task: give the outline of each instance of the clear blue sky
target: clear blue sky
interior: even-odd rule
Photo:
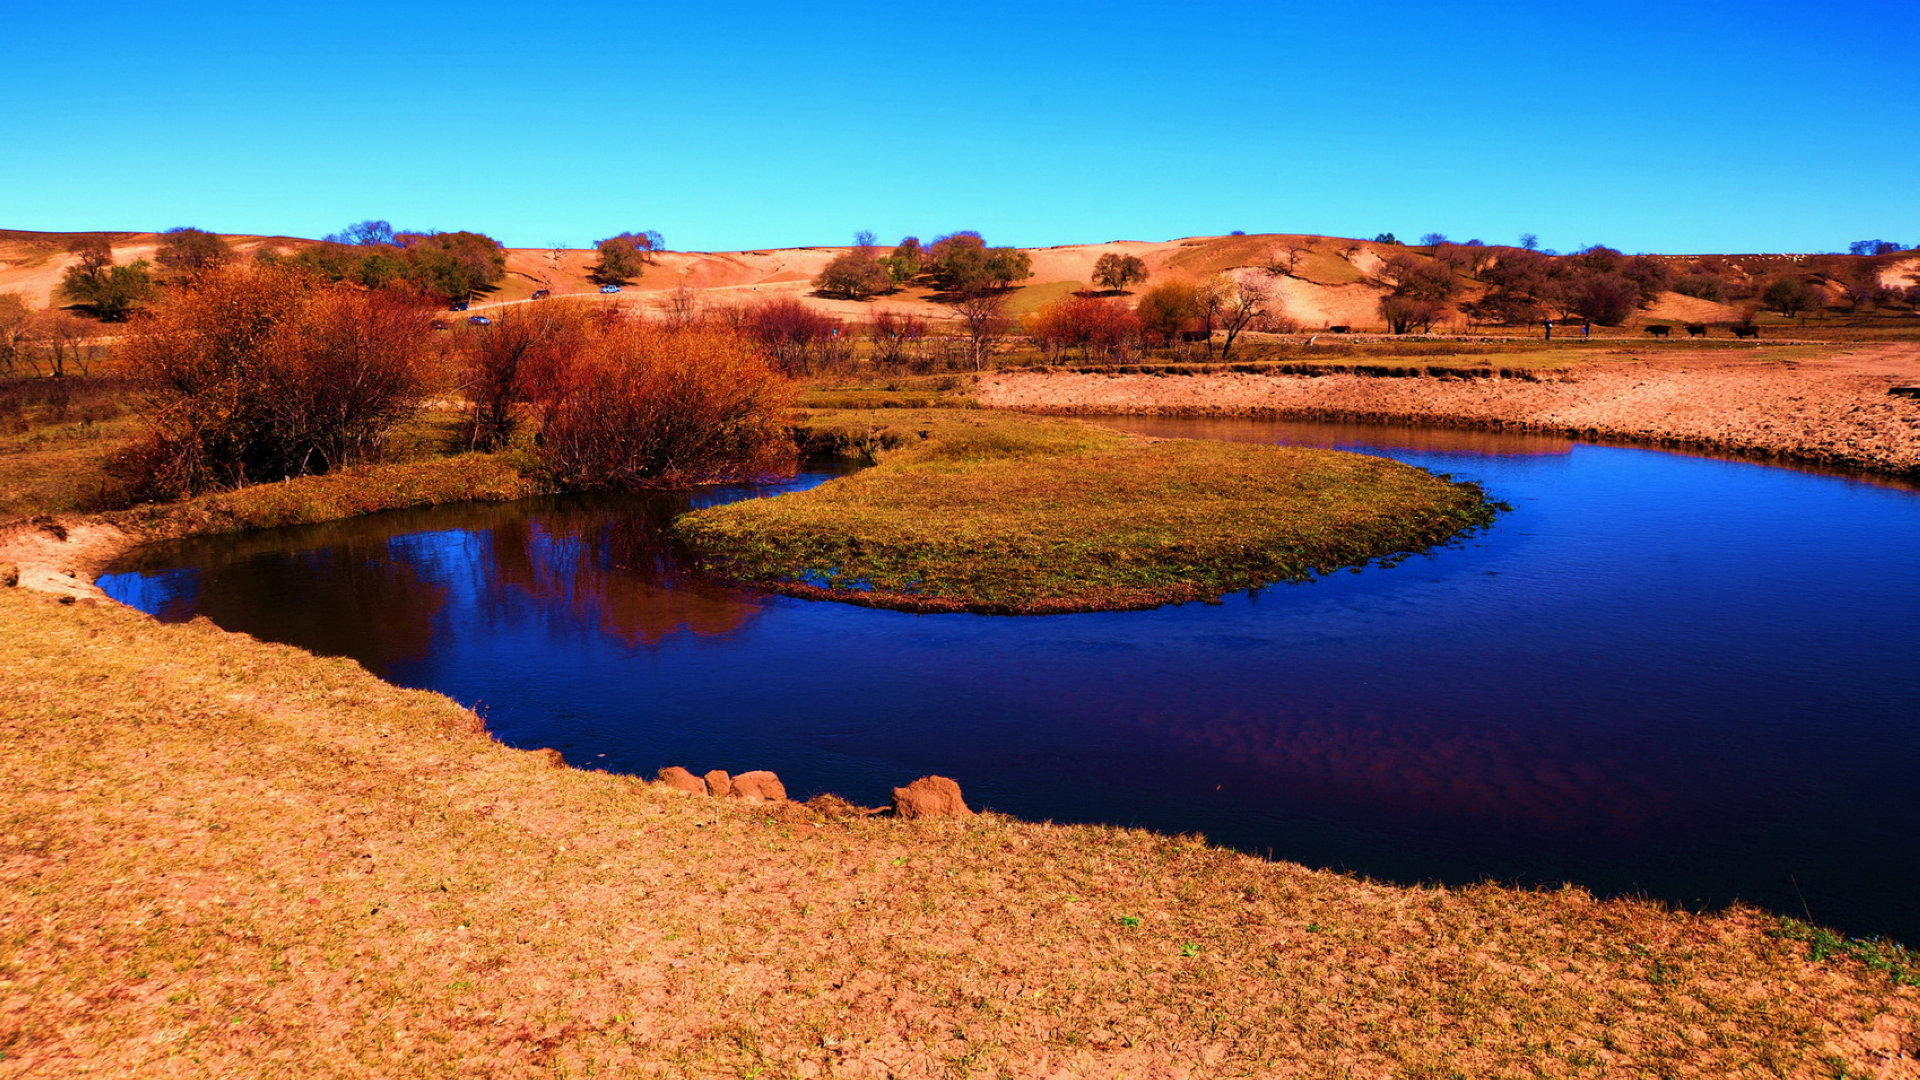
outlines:
[[[841,243],[865,227],[886,240],[975,227],[996,243],[1040,245],[1243,231],[1513,239],[1527,231],[1560,250],[1600,242],[1631,251],[1839,250],[1862,237],[1920,244],[1920,2],[1540,2],[1006,3],[604,3],[224,2],[42,4],[0,0],[10,104],[0,112],[0,227],[55,230],[199,228],[315,236],[371,216],[404,228],[479,229],[515,246],[584,245],[617,231],[659,229],[672,248],[712,250]]]

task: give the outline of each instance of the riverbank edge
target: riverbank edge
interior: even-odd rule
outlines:
[[[1908,446],[1892,450],[1844,448],[1821,444],[1832,435],[1815,425],[1769,429],[1766,439],[1682,431],[1672,425],[1672,413],[1647,412],[1627,422],[1573,423],[1525,414],[1575,402],[1553,400],[1578,388],[1591,388],[1605,378],[1568,372],[1551,377],[1460,379],[1417,375],[1387,379],[1366,375],[1327,376],[1218,372],[1181,377],[1176,382],[1190,400],[1156,401],[1153,392],[1174,380],[1159,374],[1052,372],[995,372],[980,379],[973,395],[982,408],[1051,416],[1087,418],[1109,415],[1265,419],[1384,424],[1544,435],[1606,445],[1675,450],[1766,464],[1807,466],[1836,473],[1920,481],[1920,452]],[[1431,400],[1369,406],[1311,400],[1349,394],[1356,385],[1372,390],[1384,385],[1417,388]],[[1246,379],[1269,380],[1310,400],[1283,404],[1263,404],[1245,400]],[[1504,400],[1480,396],[1485,387],[1520,382],[1528,393],[1544,400]],[[1899,400],[1886,397],[1881,394],[1860,399],[1860,404],[1899,409]],[[1050,386],[1059,393],[1023,394],[1029,383]],[[1488,416],[1460,410],[1468,404],[1492,410]],[[1472,400],[1447,401],[1473,394]]]

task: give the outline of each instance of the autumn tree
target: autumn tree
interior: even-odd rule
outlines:
[[[926,268],[944,290],[963,295],[985,291],[1006,289],[1016,282],[1032,276],[1030,255],[1011,247],[987,248],[980,233],[963,230],[938,239],[927,249]]]
[[[1236,278],[1226,277],[1216,279],[1211,288],[1217,297],[1218,324],[1225,334],[1220,359],[1226,361],[1237,338],[1243,331],[1260,326],[1270,315],[1275,302],[1271,286],[1250,276]]]
[[[1768,285],[1761,294],[1761,300],[1767,306],[1788,317],[1804,314],[1815,309],[1819,302],[1818,294],[1804,278],[1793,275],[1779,278]]]
[[[1010,322],[1006,315],[1007,295],[1003,292],[984,289],[964,294],[954,307],[961,320],[968,338],[971,356],[976,370],[982,369],[993,338],[1004,332]]]
[[[1113,252],[1104,253],[1096,260],[1093,270],[1093,283],[1108,291],[1116,293],[1124,292],[1128,285],[1145,282],[1149,275],[1145,262],[1137,256]]]
[[[1588,272],[1569,281],[1567,291],[1567,307],[1574,313],[1603,325],[1616,326],[1623,324],[1640,304],[1641,287],[1619,271]]]
[[[650,230],[641,233],[627,232],[595,242],[600,261],[590,269],[590,279],[599,284],[624,285],[641,276],[646,267],[657,262],[657,254],[664,246],[659,233]]]
[[[741,334],[760,349],[777,370],[789,375],[811,374],[829,343],[839,338],[843,329],[840,321],[790,296],[769,300],[757,306],[742,309]]]
[[[29,328],[33,312],[25,297],[15,292],[0,293],[0,377],[9,376],[26,365],[29,339]]]
[[[1136,306],[1136,313],[1148,337],[1164,345],[1171,345],[1181,340],[1184,335],[1196,329],[1202,317],[1203,307],[1198,287],[1189,281],[1175,280],[1161,283],[1146,291]]]
[[[865,300],[894,288],[893,274],[879,259],[872,232],[862,232],[856,236],[856,246],[832,259],[814,281],[815,289],[824,295],[856,300]]]
[[[164,233],[155,256],[155,263],[174,280],[193,277],[203,272],[225,264],[233,257],[226,240],[215,234],[191,227],[177,227]]]
[[[925,255],[918,237],[909,235],[903,238],[890,254],[882,260],[888,271],[894,284],[901,285],[911,281],[922,273]]]
[[[99,320],[112,322],[123,321],[133,308],[153,295],[153,286],[147,261],[139,260],[127,265],[115,265],[110,245],[104,236],[92,236],[79,241],[71,250],[78,258],[77,263],[66,270],[58,289],[62,295],[87,309]]]

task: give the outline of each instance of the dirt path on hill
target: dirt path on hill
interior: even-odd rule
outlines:
[[[1328,376],[1221,374],[1186,376],[999,372],[982,378],[973,396],[984,406],[1067,414],[1259,415],[1535,431],[1575,437],[1688,447],[1742,456],[1779,458],[1835,467],[1920,477],[1920,399],[1889,395],[1892,386],[1920,384],[1920,344],[1859,346],[1812,359],[1757,359],[1700,353],[1577,369],[1545,379]]]

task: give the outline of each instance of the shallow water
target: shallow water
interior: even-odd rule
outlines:
[[[1920,493],[1894,485],[1714,459],[1520,436],[1351,425],[1129,418],[1105,422],[1153,434],[1295,442],[1368,450],[1479,482],[1515,508],[1484,534],[1402,564],[1158,611],[1034,617],[913,615],[756,594],[689,578],[661,527],[686,506],[766,492],[742,487],[653,497],[568,497],[396,513],[316,527],[189,541],[148,550],[100,583],[113,596],[171,621],[206,614],[221,626],[356,659],[397,684],[434,688],[481,709],[498,738],[520,747],[558,746],[572,764],[648,774],[664,765],[777,770],[796,798],[827,790],[882,805],[890,787],[930,772],[956,777],[972,803],[1039,820],[1108,822],[1195,833],[1254,852],[1396,880],[1564,882],[1710,907],[1737,898],[1853,931],[1920,940],[1920,632]]]

